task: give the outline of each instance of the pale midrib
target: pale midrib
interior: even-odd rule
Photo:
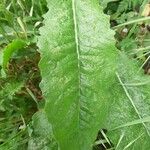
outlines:
[[[126,95],[130,101],[135,111],[139,118],[139,119],[143,119],[142,118],[137,108],[134,103],[127,90],[120,77],[118,73],[116,73],[117,77],[119,81],[122,86],[123,90],[124,90]],[[143,121],[142,123],[148,135],[149,137],[150,135],[149,130],[147,128],[145,123]]]
[[[79,90],[79,97],[80,98],[80,94],[81,94],[80,91],[81,87],[80,72],[80,59],[79,48],[79,44],[78,31],[77,18],[76,7],[76,3],[75,5],[76,0],[72,0],[72,5],[73,13],[73,17],[74,25],[75,35],[76,49],[78,60],[78,70],[79,70],[78,74],[79,88],[78,86]],[[81,99],[79,99],[78,107],[78,111],[79,113],[80,111],[80,100]],[[78,124],[80,120],[80,114],[78,113]]]
[[[72,0],[72,3],[73,15],[74,26],[75,32],[75,39],[77,46],[76,45],[77,50],[78,62],[78,68],[80,66],[79,63],[79,46],[78,33],[77,21],[76,12],[75,0]]]

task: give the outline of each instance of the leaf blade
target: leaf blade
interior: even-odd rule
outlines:
[[[0,53],[1,56],[0,57],[1,59],[0,64],[2,67],[2,72],[4,75],[9,61],[11,57],[14,52],[23,48],[26,46],[26,42],[20,39],[17,39],[11,42],[11,43],[7,45],[5,49]]]
[[[41,87],[46,100],[45,110],[49,120],[53,127],[55,137],[60,146],[61,149],[79,149],[86,150],[91,149],[99,129],[102,128],[109,106],[110,101],[106,101],[112,96],[106,91],[111,90],[112,83],[114,85],[115,76],[116,60],[117,56],[114,38],[114,32],[110,30],[109,18],[103,14],[103,10],[99,5],[99,0],[91,0],[83,1],[79,0],[75,1],[48,1],[49,12],[45,16],[45,26],[40,29],[41,36],[39,38],[38,46],[39,46],[42,59],[41,58],[40,66],[42,77]]]
[[[122,51],[120,54],[120,63],[118,69],[118,70],[122,84],[118,81],[118,86],[117,83],[114,87],[114,94],[113,92],[112,96],[114,99],[113,105],[111,105],[110,110],[111,113],[107,119],[106,123],[106,127],[108,130],[108,134],[107,134],[112,143],[116,146],[120,138],[120,135],[124,135],[121,142],[120,142],[118,147],[116,149],[121,150],[130,146],[129,149],[137,150],[144,149],[148,149],[150,145],[149,146],[150,135],[149,137],[150,128],[150,124],[148,120],[150,115],[150,102],[149,87],[148,80],[149,82],[149,77],[144,76],[142,72],[139,72],[139,67],[136,61],[129,58]],[[138,83],[143,79],[143,82],[147,80],[147,84],[141,84],[140,86],[136,83]],[[132,83],[132,82],[137,84],[131,85],[125,84],[128,83]],[[122,85],[124,85],[126,89],[123,89]]]

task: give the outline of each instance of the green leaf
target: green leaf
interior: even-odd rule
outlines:
[[[26,46],[26,42],[20,39],[17,39],[13,41],[9,44],[7,46],[3,51],[1,54],[0,58],[3,59],[0,61],[0,65],[2,66],[2,72],[5,72],[6,68],[11,57],[14,52],[23,48]]]
[[[40,50],[41,56],[40,68],[42,77],[41,88],[46,101],[45,110],[49,120],[52,125],[55,137],[59,145],[61,150],[71,149],[72,150],[91,150],[99,129],[103,128],[103,122],[105,121],[111,100],[111,94],[107,91],[111,91],[115,80],[115,73],[117,53],[116,51],[114,37],[114,32],[110,30],[109,18],[103,14],[103,9],[99,4],[99,0],[71,0],[73,1],[67,0],[65,1],[61,0],[57,1],[53,0],[48,0],[48,4],[49,12],[44,16],[45,20],[44,22],[45,26],[40,29],[40,35],[38,45]]]
[[[20,91],[23,86],[24,88],[24,82],[12,81],[11,82],[7,82],[3,88],[0,92],[0,98],[2,95],[3,99],[4,99],[8,98],[12,100],[14,95],[15,95],[16,92]]]
[[[53,136],[52,128],[49,122],[48,121],[46,116],[44,112],[42,111],[38,111],[40,112],[35,113],[32,118],[32,127],[29,128],[30,131],[31,129],[31,133],[30,137],[31,136],[28,143],[28,150],[58,150],[57,144],[54,139]]]
[[[111,2],[115,2],[120,0],[100,0],[100,2],[104,9],[105,8],[106,8],[108,3]]]
[[[138,66],[136,61],[129,59],[125,54],[121,54],[119,67],[118,72],[116,75],[118,84],[117,83],[114,87],[113,85],[114,92],[112,93],[112,97],[114,100],[110,108],[110,115],[107,120],[107,124],[106,127],[109,131],[108,132],[108,136],[113,144],[114,144],[116,150],[122,150],[126,149],[133,150],[148,150],[150,147],[150,117],[149,119],[150,113],[150,89],[149,82],[150,84],[150,79],[149,77],[144,75],[140,72],[137,70],[139,70],[139,66]]]

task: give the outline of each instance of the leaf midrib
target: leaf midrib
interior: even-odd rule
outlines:
[[[76,0],[72,0],[72,3],[73,17],[74,26],[75,36],[76,50],[78,62],[77,66],[78,64],[78,91],[79,89],[78,94],[79,92],[78,99],[79,97],[78,102],[78,129],[79,127],[79,126],[80,122],[79,124],[80,118],[80,99],[81,91],[80,93],[81,87],[81,83],[80,68],[80,60],[79,45],[79,40],[78,33],[79,35],[78,30],[77,17],[77,13],[76,8],[77,10],[76,5]]]

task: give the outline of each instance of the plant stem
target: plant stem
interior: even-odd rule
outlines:
[[[126,22],[122,24],[116,26],[111,29],[114,29],[115,30],[121,27],[132,24],[146,21],[150,20],[150,16],[146,17],[140,18],[130,21]]]
[[[150,50],[150,46],[146,46],[148,47],[144,47],[132,50],[133,52],[134,53],[130,53],[132,54],[130,55],[135,54],[142,51],[144,52],[148,50]]]

